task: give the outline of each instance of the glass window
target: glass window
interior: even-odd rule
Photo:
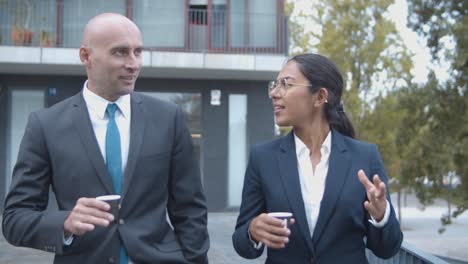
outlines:
[[[277,17],[277,5],[276,1],[266,0],[248,0],[248,18],[246,15],[247,6],[245,4],[246,1],[230,1],[230,39],[231,47],[250,47],[254,48],[259,47],[276,47]],[[248,33],[247,30],[246,25],[248,28]]]
[[[266,0],[249,0],[249,23],[250,33],[249,31],[250,45],[252,47],[276,47],[276,31],[277,33],[276,21],[277,17],[276,16],[277,8],[276,1]]]
[[[212,48],[224,48],[226,45],[226,3],[218,0],[219,1],[213,1],[212,8],[212,15],[211,19],[212,27]]]
[[[56,0],[50,0],[32,1],[30,0],[0,0],[0,43],[29,46],[30,45],[52,46],[55,42],[56,22]]]
[[[247,128],[246,130],[247,122],[247,95],[243,94],[229,94],[229,128],[228,159],[228,192],[229,190],[228,203],[228,207],[236,207],[240,206],[241,200],[242,190],[247,160]]]
[[[110,12],[125,15],[126,5],[126,1],[122,0],[109,1],[105,0],[63,0],[63,37],[62,42],[64,47],[79,47],[81,43],[84,26],[93,17],[101,13]]]
[[[246,10],[245,1],[230,1],[230,45],[233,47],[243,47],[247,44],[245,36],[245,25],[246,21],[245,12]]]
[[[162,0],[133,0],[133,18],[135,22],[139,27],[142,33],[144,46],[157,47],[184,47],[185,21],[185,0],[174,0],[170,1]]]

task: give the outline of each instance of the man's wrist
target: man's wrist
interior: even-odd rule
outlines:
[[[63,238],[63,244],[66,246],[68,246],[72,244],[74,240],[74,238],[75,238],[73,234],[67,235],[64,231]]]
[[[256,250],[260,249],[263,245],[263,243],[261,242],[256,242],[251,235],[250,231],[250,227],[247,231],[248,231],[247,234],[248,232],[248,237],[253,246]]]

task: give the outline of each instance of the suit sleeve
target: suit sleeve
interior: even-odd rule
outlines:
[[[175,232],[182,247],[185,258],[192,263],[207,263],[207,252],[209,248],[209,238],[207,228],[207,213],[206,202],[203,190],[198,162],[195,158],[193,145],[190,133],[185,123],[183,114],[178,107],[175,118],[175,134],[172,155],[169,188],[168,213]]]
[[[251,220],[260,214],[266,212],[266,205],[262,190],[262,183],[258,173],[257,166],[255,159],[256,154],[254,150],[251,150],[248,165],[245,174],[243,189],[242,194],[242,198],[240,210],[236,225],[235,230],[232,236],[232,240],[234,248],[239,255],[245,258],[250,259],[256,258],[262,255],[264,249],[264,245],[259,249],[255,249],[248,235],[248,230]]]
[[[16,246],[29,247],[56,253],[63,254],[63,226],[65,219],[69,213],[68,211],[46,211],[49,195],[49,190],[51,183],[51,168],[46,144],[42,128],[36,113],[32,113],[29,118],[23,138],[20,147],[16,164],[13,171],[12,182],[9,192],[5,200],[2,225],[4,235],[8,242]]]
[[[380,178],[385,184],[387,187],[387,192],[386,196],[390,206],[390,216],[386,225],[380,228],[368,223],[367,246],[375,255],[381,258],[389,258],[395,255],[400,249],[403,239],[403,235],[393,207],[392,205],[388,188],[388,179],[386,175],[382,159],[375,145],[372,145],[371,158],[372,156],[373,161],[371,165],[371,173],[368,177],[373,177],[373,175],[378,174]]]

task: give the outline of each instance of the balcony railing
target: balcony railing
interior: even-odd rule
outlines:
[[[134,5],[130,7],[125,6],[125,1],[105,1],[115,5],[111,7],[92,8],[72,3],[75,1],[35,0],[0,0],[0,45],[59,47],[76,48],[80,46],[83,28],[89,19],[95,15],[104,12],[114,12],[124,14],[131,18],[139,27],[143,35],[143,41],[145,49],[159,51],[203,52],[218,53],[256,53],[287,54],[287,20],[284,15],[238,12],[229,11],[224,8],[211,10],[178,8],[179,9],[161,9],[151,5],[141,7]]]
[[[433,255],[427,253],[415,247],[408,243],[403,242],[402,246],[398,253],[393,257],[389,259],[384,260],[377,257],[370,251],[366,249],[366,254],[368,258],[370,264],[449,264],[449,263]]]

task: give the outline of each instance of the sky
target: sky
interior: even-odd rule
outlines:
[[[408,10],[406,0],[395,0],[395,3],[389,7],[389,15],[391,20],[395,23],[396,27],[409,50],[414,54],[413,59],[414,66],[413,71],[414,76],[414,81],[419,83],[422,82],[426,82],[429,71],[428,67],[431,65],[430,58],[430,51],[426,46],[423,39],[417,35],[417,33],[413,31],[406,26]]]
[[[408,12],[406,0],[395,0],[395,3],[389,7],[388,17],[395,23],[396,27],[400,33],[405,44],[414,55],[413,58],[414,67],[412,71],[414,77],[413,81],[419,83],[425,83],[427,79],[427,75],[430,68],[435,69],[437,77],[442,80],[448,78],[448,65],[442,63],[442,65],[434,65],[431,63],[430,50],[426,47],[424,38],[418,36],[418,34],[410,29],[406,26],[407,20],[407,14]],[[302,11],[307,14],[311,14],[313,12],[312,5],[313,0],[291,0],[294,2],[297,9]],[[314,30],[314,28],[319,28],[311,23],[307,23],[307,30]]]

